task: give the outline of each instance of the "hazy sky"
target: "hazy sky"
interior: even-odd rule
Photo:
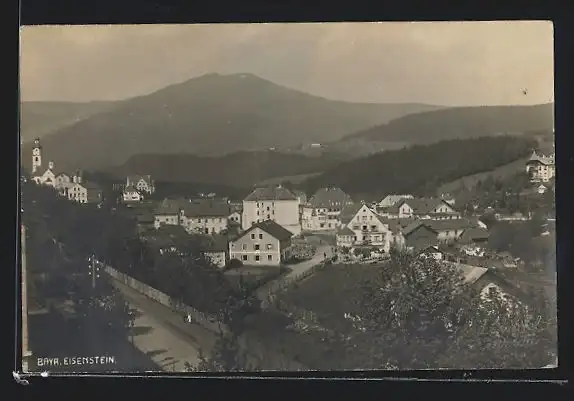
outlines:
[[[448,105],[532,104],[553,101],[553,28],[550,22],[443,22],[439,23],[364,23],[274,24],[149,25],[117,26],[46,26],[21,28],[21,88],[23,100],[55,100],[80,101],[122,99],[152,92],[170,84],[180,82],[207,73],[252,73],[280,84],[332,99],[371,102],[419,102]],[[523,87],[528,89],[527,96],[522,93]]]

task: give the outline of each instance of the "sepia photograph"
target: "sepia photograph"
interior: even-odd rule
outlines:
[[[22,373],[264,372],[399,370],[541,369],[558,367],[554,109],[553,23],[547,21],[292,23],[132,25],[39,25],[20,28],[20,264]]]

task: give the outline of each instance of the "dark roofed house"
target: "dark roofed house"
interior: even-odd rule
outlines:
[[[310,199],[307,204],[302,207],[301,220],[303,230],[310,231],[335,230],[339,224],[338,219],[342,209],[353,204],[351,198],[339,188],[322,188],[317,191]]]
[[[181,214],[182,206],[182,201],[174,199],[164,199],[153,212],[154,218],[154,226],[156,229],[163,225],[180,225],[182,222]]]
[[[403,199],[391,206],[382,208],[378,211],[381,215],[392,218],[411,218],[415,217],[422,218],[445,219],[456,219],[460,217],[460,214],[448,203],[442,199],[434,198],[413,198],[411,199]]]
[[[230,205],[226,202],[218,200],[208,199],[196,199],[186,204],[182,205],[182,216],[184,225],[189,232],[205,234],[218,234],[228,229],[228,220],[231,210]]]
[[[465,230],[462,235],[460,239],[460,243],[471,244],[482,244],[487,242],[489,238],[489,234],[488,230],[481,227],[472,227]]]
[[[158,229],[147,232],[141,236],[142,240],[146,242],[151,248],[156,250],[163,254],[166,252],[181,252],[183,247],[189,242],[190,237],[183,227],[175,225],[161,225]]]
[[[271,220],[267,220],[252,225],[249,229],[240,234],[230,242],[229,247],[230,258],[240,260],[245,265],[269,265],[276,266],[280,264],[291,257],[291,240],[293,233]]]
[[[471,221],[467,219],[453,219],[451,220],[425,220],[425,224],[426,224],[438,233],[438,238],[440,242],[452,242],[458,240],[463,234],[465,230],[476,227],[476,225]]]
[[[403,230],[403,234],[406,248],[416,253],[420,253],[430,247],[437,246],[439,242],[438,237],[438,232],[428,225],[423,221],[417,221],[410,224]]]

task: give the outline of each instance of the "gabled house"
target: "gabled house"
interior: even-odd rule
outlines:
[[[435,247],[439,245],[438,232],[428,225],[426,221],[419,220],[411,223],[406,227],[400,231],[402,235],[403,244],[407,251],[414,252],[418,254],[429,249],[429,247]]]
[[[526,165],[526,172],[529,174],[531,182],[547,182],[551,180],[555,176],[556,172],[555,163],[555,155],[551,154],[550,156],[538,155],[534,150],[532,154]]]
[[[228,217],[230,214],[230,206],[225,202],[212,199],[195,199],[183,205],[181,212],[182,224],[189,233],[210,234],[218,234],[228,229]]]
[[[254,224],[229,243],[229,254],[231,259],[238,259],[245,265],[267,265],[276,266],[287,260],[291,257],[291,247],[292,249],[291,239],[294,234],[272,220],[265,220]]]
[[[73,183],[67,190],[67,196],[69,200],[75,201],[79,203],[93,203],[97,204],[103,202],[103,192],[100,186],[94,183],[81,181]]]
[[[338,229],[336,235],[337,247],[371,246],[381,251],[388,253],[392,244],[396,241],[395,237],[397,233],[392,230],[391,226],[395,223],[379,215],[371,208],[365,204],[349,206],[341,212],[341,224]],[[349,218],[350,214],[356,210],[353,216]]]
[[[128,204],[133,203],[137,203],[143,201],[145,197],[143,191],[138,190],[135,186],[130,184],[131,185],[126,186],[123,191],[122,194],[122,199],[124,203]]]
[[[161,255],[169,252],[183,255],[183,247],[190,239],[190,237],[183,227],[174,225],[163,225],[156,230],[148,231],[141,236],[142,240],[147,243],[150,248],[156,251]]]
[[[273,186],[257,188],[243,200],[243,209],[241,221],[243,231],[249,229],[255,223],[271,220],[282,226],[295,235],[299,235],[301,231],[301,225],[299,219],[299,198],[293,194],[289,189],[280,186]]]
[[[317,191],[309,200],[306,204],[302,205],[301,216],[301,220],[302,230],[307,231],[322,231],[335,230],[338,224],[338,218],[341,212],[344,208],[353,204],[352,198],[339,188],[322,188]]]
[[[178,199],[164,199],[155,210],[153,213],[154,217],[154,227],[157,229],[164,225],[181,225],[183,221],[181,214],[182,207],[181,206],[182,201]]]
[[[466,219],[453,219],[451,220],[430,220],[424,221],[428,226],[438,233],[437,239],[442,243],[451,243],[460,240],[464,232],[469,229],[477,227],[477,225],[470,220]]]
[[[144,193],[151,194],[155,193],[155,184],[150,175],[131,175],[126,178],[126,187],[132,186],[139,191]]]
[[[453,219],[458,219],[462,216],[449,203],[442,199],[432,198],[415,198],[411,199],[402,199],[394,205],[389,207],[379,209],[378,212],[382,216],[390,218],[408,218],[431,219],[442,219],[446,220]]]

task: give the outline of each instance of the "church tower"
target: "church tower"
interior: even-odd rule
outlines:
[[[39,138],[34,139],[34,146],[32,150],[32,173],[36,173],[39,168],[41,167],[42,163],[42,149],[41,147]]]

